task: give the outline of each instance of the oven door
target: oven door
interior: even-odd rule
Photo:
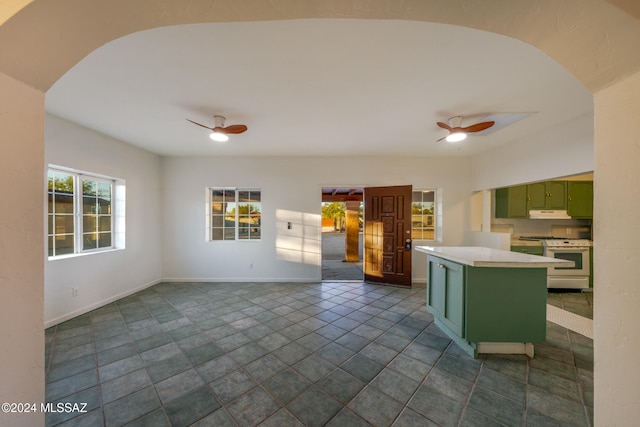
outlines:
[[[568,260],[574,262],[574,267],[548,267],[548,276],[584,276],[588,277],[590,274],[589,247],[547,247],[545,250],[545,256],[558,259]]]

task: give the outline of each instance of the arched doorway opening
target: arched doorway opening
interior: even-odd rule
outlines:
[[[629,201],[624,192],[637,182],[638,174],[630,163],[639,126],[633,123],[640,109],[633,97],[640,91],[639,58],[635,44],[638,28],[636,7],[610,1],[584,3],[571,1],[565,3],[526,1],[467,9],[470,13],[454,14],[451,3],[408,3],[401,9],[392,1],[362,7],[354,2],[310,2],[304,7],[284,0],[278,9],[271,3],[258,11],[253,3],[215,11],[200,2],[185,14],[183,2],[161,2],[154,8],[105,1],[82,5],[72,2],[33,1],[11,22],[2,24],[2,58],[0,84],[3,93],[1,127],[2,140],[7,141],[1,177],[6,182],[15,182],[14,176],[23,176],[21,182],[4,195],[14,203],[2,210],[2,217],[14,225],[6,229],[2,254],[7,266],[3,271],[3,281],[12,294],[1,307],[7,316],[6,329],[19,325],[17,330],[4,329],[6,336],[21,336],[7,355],[4,371],[9,383],[18,384],[16,401],[36,401],[42,394],[41,370],[39,363],[42,335],[42,263],[43,257],[42,226],[33,226],[41,221],[43,199],[37,194],[43,183],[42,143],[43,94],[52,83],[82,57],[105,42],[129,33],[156,26],[207,21],[298,18],[303,17],[338,17],[434,20],[504,33],[535,45],[557,59],[595,93],[599,115],[596,124],[596,166],[597,172],[596,215],[613,215],[618,221],[601,222],[596,232],[602,239],[596,253],[600,252],[602,265],[595,267],[616,276],[605,282],[595,321],[601,325],[602,349],[597,351],[603,363],[599,365],[602,390],[621,390],[608,396],[603,395],[598,417],[604,425],[633,419],[622,408],[634,408],[630,384],[637,378],[624,371],[631,363],[624,355],[607,354],[610,348],[622,348],[621,353],[634,354],[639,344],[627,338],[636,336],[632,328],[638,318],[630,303],[638,293],[629,283],[636,272],[632,262],[639,250],[626,230],[636,227],[638,220],[625,213],[635,211],[633,204],[622,211],[612,208],[621,200]],[[458,7],[477,6],[477,1],[460,1]],[[8,16],[27,2],[13,2]],[[33,41],[29,50],[15,40]],[[30,301],[15,309],[16,301]],[[35,236],[26,244],[24,236]],[[621,332],[615,325],[625,325]],[[614,329],[621,333],[609,334]],[[64,33],[63,37],[50,36]]]

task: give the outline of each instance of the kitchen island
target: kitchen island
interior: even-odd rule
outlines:
[[[495,353],[526,354],[531,358],[534,353],[534,343],[546,341],[547,267],[572,267],[574,262],[545,257],[482,247],[441,247],[417,246],[416,251],[427,253],[427,311],[434,315],[435,322],[453,341],[475,358],[480,353]]]

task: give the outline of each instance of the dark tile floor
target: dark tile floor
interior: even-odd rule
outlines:
[[[553,290],[548,293],[547,303],[563,309],[587,318],[593,319],[593,292],[587,292],[565,291]]]
[[[593,425],[593,341],[549,322],[546,343],[537,345],[535,359],[520,356],[486,356],[474,361],[440,332],[425,309],[425,285],[406,289],[349,282],[317,283],[163,283],[46,330],[47,402],[87,403],[87,413],[50,413],[46,418],[47,426],[167,426],[322,426],[498,426]],[[550,295],[550,304],[563,305],[565,296]]]

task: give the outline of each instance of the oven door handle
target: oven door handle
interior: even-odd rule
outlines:
[[[547,248],[547,252],[549,253],[558,252],[588,252],[590,248],[586,247],[576,247],[572,248],[564,247],[555,247],[553,248]]]

